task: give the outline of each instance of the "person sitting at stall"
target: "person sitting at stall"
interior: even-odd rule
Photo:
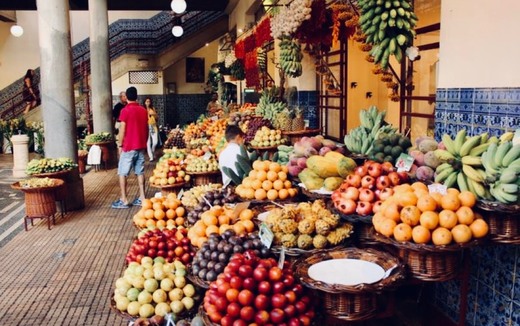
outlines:
[[[210,102],[208,103],[207,108],[206,110],[208,115],[211,116],[216,115],[218,111],[222,109],[222,107],[218,100],[218,95],[217,93],[213,93]]]
[[[223,172],[223,167],[227,167],[236,173],[238,173],[236,166],[237,158],[240,154],[244,141],[244,134],[242,130],[237,126],[233,125],[227,125],[225,132],[225,137],[227,144],[225,148],[221,152],[218,157],[219,165],[219,169],[221,170],[223,183],[224,187],[230,184],[232,180]]]

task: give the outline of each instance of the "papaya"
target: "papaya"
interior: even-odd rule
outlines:
[[[298,177],[308,190],[315,190],[319,189],[323,186],[324,182],[324,179],[319,177],[318,175],[308,168],[305,168],[303,171],[298,174]]]
[[[328,190],[331,191],[333,191],[339,188],[342,183],[343,183],[344,179],[340,177],[329,177],[328,179],[327,177],[324,181],[323,187]]]
[[[337,164],[337,169],[340,177],[344,178],[348,176],[349,174],[353,173],[357,165],[354,160],[348,157],[342,157]]]
[[[321,178],[334,177],[339,175],[337,167],[337,161],[334,159],[328,159],[330,158],[314,155],[308,158],[306,162],[308,168],[317,175]],[[325,155],[330,153],[330,152]]]
[[[327,152],[324,156],[325,158],[333,160],[337,163],[336,164],[343,158],[345,158],[345,156],[343,154],[333,151],[329,151],[331,152]]]

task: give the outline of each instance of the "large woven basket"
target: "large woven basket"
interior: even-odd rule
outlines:
[[[365,320],[374,317],[378,311],[377,302],[377,297],[382,291],[393,289],[405,278],[405,266],[395,257],[385,252],[369,249],[345,248],[341,250],[322,252],[301,258],[294,264],[295,268],[295,274],[305,286],[315,290],[322,299],[324,311],[329,315],[342,320],[349,321],[356,321]],[[358,259],[376,263],[386,270],[393,269],[388,277],[384,278],[378,282],[371,284],[358,284],[353,286],[349,286],[336,284],[330,284],[315,280],[309,277],[308,271],[311,266],[322,261],[334,259],[346,259]]]
[[[520,205],[507,205],[497,202],[481,201],[477,203],[477,209],[488,223],[489,227],[489,240],[496,243],[513,244],[520,244]]]
[[[424,281],[432,281],[437,282],[450,280],[457,277],[462,267],[463,250],[477,245],[482,241],[474,240],[464,244],[454,244],[441,246],[426,244],[417,244],[410,242],[400,242],[377,233],[373,230],[374,237],[377,241],[394,246],[397,250],[398,255],[407,266],[409,270],[411,277]]]
[[[56,204],[56,189],[63,187],[64,181],[60,179],[52,179],[54,185],[49,187],[28,188],[20,186],[19,182],[12,184],[12,189],[22,190],[25,194],[25,202],[26,216],[31,217],[46,217],[54,215],[57,211]]]
[[[221,172],[219,171],[211,171],[209,172],[187,172],[187,174],[191,176],[191,179],[193,186],[197,186],[204,185],[212,183],[222,183],[222,179]]]

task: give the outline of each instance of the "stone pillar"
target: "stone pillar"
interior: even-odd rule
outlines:
[[[112,103],[111,76],[108,35],[108,21],[107,0],[88,0],[89,7],[90,27],[90,49],[91,71],[91,86],[92,102],[93,122],[94,132],[108,132],[113,133],[112,118]]]
[[[68,157],[77,162],[76,114],[74,100],[72,73],[72,62],[69,11],[69,2],[65,0],[37,0],[40,55],[41,68],[40,73],[42,107],[45,137],[45,150],[46,156],[54,158],[61,157]]]
[[[25,172],[29,159],[29,152],[28,148],[29,138],[25,133],[20,135],[13,135],[11,138],[13,149],[13,177],[18,178],[23,178],[27,176]]]

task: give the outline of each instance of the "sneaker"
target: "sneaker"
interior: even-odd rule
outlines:
[[[121,199],[118,199],[118,200],[114,202],[111,204],[111,208],[120,209],[124,209],[129,208],[129,205],[124,203]]]
[[[142,202],[140,198],[135,198],[132,203],[133,206],[142,206]]]

